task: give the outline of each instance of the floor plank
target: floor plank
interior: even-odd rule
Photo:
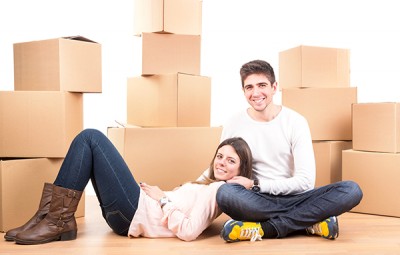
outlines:
[[[339,217],[340,231],[339,238],[333,241],[314,236],[294,236],[281,239],[270,239],[257,242],[242,242],[230,244],[224,242],[219,236],[219,232],[227,217],[224,215],[220,217],[202,234],[198,240],[191,242],[185,242],[175,238],[152,239],[144,238],[130,238],[118,236],[113,233],[102,218],[96,198],[92,196],[87,196],[86,203],[86,217],[78,219],[78,238],[72,241],[60,242],[53,242],[48,244],[24,246],[0,240],[0,254],[24,254],[28,255],[39,254],[43,255],[50,254],[94,254],[98,255],[125,254],[154,254],[161,253],[166,255],[181,254],[203,254],[219,255],[231,253],[244,255],[271,254],[283,254],[287,255],[298,254],[310,255],[317,254],[347,254],[368,255],[377,254],[381,255],[388,254],[400,254],[400,218],[353,213],[345,213]]]

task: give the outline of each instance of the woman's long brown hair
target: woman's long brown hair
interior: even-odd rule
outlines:
[[[253,161],[251,150],[247,143],[243,138],[239,137],[235,137],[226,139],[220,143],[216,150],[213,158],[211,162],[209,167],[208,176],[203,176],[205,180],[192,182],[192,183],[205,184],[209,184],[213,182],[217,181],[214,174],[214,162],[219,149],[225,145],[229,145],[233,147],[240,159],[239,175],[246,177],[250,179],[252,178],[252,159]]]

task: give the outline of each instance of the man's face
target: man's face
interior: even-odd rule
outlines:
[[[273,100],[273,96],[276,92],[277,87],[277,83],[272,84],[264,74],[252,74],[247,77],[244,81],[243,91],[246,98],[249,104],[258,112],[263,111],[270,105]]]

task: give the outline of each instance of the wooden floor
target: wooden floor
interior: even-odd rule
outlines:
[[[56,242],[40,245],[34,245],[26,246],[0,240],[0,255],[13,254],[50,254],[54,255],[73,254],[93,254],[97,255],[110,254],[118,255],[123,254],[213,254],[217,255],[238,254],[279,254],[283,255],[298,254],[350,254],[354,255],[369,254],[400,254],[400,218],[377,216],[354,213],[347,213],[339,217],[340,231],[340,237],[333,241],[314,236],[294,236],[281,239],[271,239],[254,242],[225,243],[219,236],[219,231],[227,217],[224,215],[217,219],[201,236],[198,240],[191,242],[185,242],[175,238],[154,239],[121,237],[113,234],[103,219],[95,197],[87,195],[86,204],[86,217],[78,219],[78,238],[72,241]]]

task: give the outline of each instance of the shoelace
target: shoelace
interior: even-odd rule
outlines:
[[[239,238],[251,239],[249,240],[252,242],[257,241],[261,241],[262,239],[261,235],[259,233],[259,227],[255,227],[253,228],[249,228],[241,229],[240,235]]]
[[[322,234],[322,230],[320,224],[318,223],[316,224],[315,224],[312,226],[311,227],[309,230],[310,230],[311,234]]]

